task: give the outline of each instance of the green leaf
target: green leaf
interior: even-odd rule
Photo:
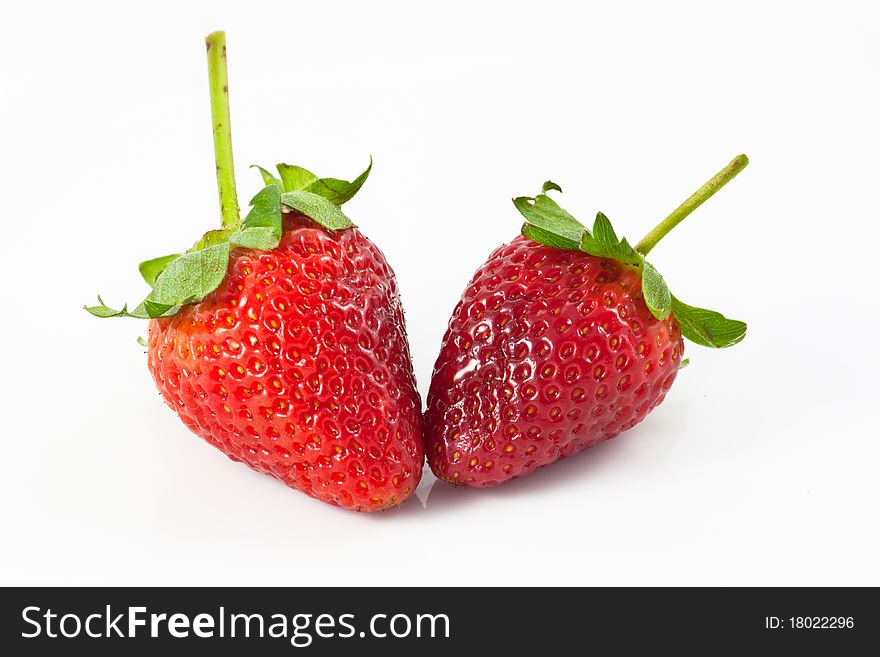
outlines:
[[[512,199],[517,210],[526,218],[526,224],[523,229],[523,234],[527,237],[543,244],[569,250],[576,250],[580,247],[581,237],[585,230],[584,226],[545,194],[540,194],[536,197],[519,197]]]
[[[171,263],[158,278],[152,292],[148,296],[144,303],[149,317],[160,316],[173,307],[200,300],[218,286],[226,275],[230,246],[229,242],[224,242],[186,253]]]
[[[745,337],[746,326],[744,322],[729,319],[714,311],[688,306],[672,295],[663,278],[655,268],[623,238],[618,238],[610,221],[602,212],[598,213],[591,230],[587,230],[581,223],[546,195],[549,190],[562,191],[559,185],[547,180],[542,187],[542,193],[535,197],[516,197],[512,202],[527,221],[521,228],[522,234],[533,241],[557,248],[573,250],[577,249],[589,254],[642,268],[642,291],[646,305],[654,317],[661,320],[673,314],[681,326],[682,336],[699,345],[720,348],[736,344]]]
[[[148,346],[146,340],[141,336],[139,336],[136,341],[138,342],[136,343],[143,347],[147,347]]]
[[[100,306],[84,306],[85,310],[98,317],[104,318],[115,317],[129,317],[141,319],[148,319],[158,317],[166,317],[174,314],[179,310],[179,306],[171,306],[163,304],[155,304],[146,299],[133,310],[128,310],[127,304],[120,310],[115,310],[105,305],[99,294],[98,298]]]
[[[556,248],[567,250],[576,250],[572,241],[544,229],[533,226],[528,223],[524,223],[521,229],[521,234],[535,242]]]
[[[155,318],[173,315],[177,312],[182,304],[175,305],[164,303],[156,303],[147,298],[133,311],[137,317],[144,315],[150,318]]]
[[[680,361],[679,370],[683,369],[689,365],[690,363],[689,358],[685,358]]]
[[[259,171],[265,186],[273,185],[277,186],[279,190],[283,191],[283,184],[281,180],[265,169],[257,165],[251,165],[250,168],[255,168]]]
[[[356,178],[350,181],[334,178],[319,178],[312,172],[300,166],[281,163],[277,165],[280,178],[276,177],[265,169],[256,165],[251,165],[260,172],[265,185],[275,185],[284,193],[301,191],[310,192],[326,199],[337,206],[341,206],[352,198],[361,188],[371,172],[373,162],[371,157],[368,167]]]
[[[697,344],[708,347],[719,348],[729,347],[743,340],[746,334],[747,324],[741,321],[729,319],[715,311],[689,306],[672,295],[672,313],[681,326],[683,337]]]
[[[189,253],[204,249],[215,245],[227,243],[232,235],[235,231],[234,229],[217,229],[206,232],[186,253]]]
[[[128,311],[127,304],[120,310],[116,310],[111,308],[106,305],[100,295],[97,296],[99,305],[95,306],[84,306],[85,310],[94,315],[101,318],[118,317],[125,317],[148,318],[148,316],[140,304],[134,311]]]
[[[649,262],[644,262],[643,266],[642,283],[642,290],[645,302],[651,313],[658,319],[662,320],[669,316],[672,306],[672,300],[670,292],[664,280],[657,270]]]
[[[580,246],[581,250],[594,256],[612,259],[624,263],[638,266],[642,263],[643,259],[629,244],[625,239],[618,239],[609,219],[603,213],[599,212],[596,217],[592,231],[584,231]]]
[[[239,228],[207,231],[185,254],[166,256],[141,263],[141,273],[153,289],[144,301],[130,312],[125,305],[120,311],[107,307],[99,296],[99,305],[85,308],[92,314],[101,317],[127,317],[153,318],[173,315],[185,304],[200,300],[218,287],[227,274],[229,254],[234,246],[267,250],[277,247],[282,235],[282,212],[280,187],[270,183],[251,200],[251,209]],[[319,196],[311,195],[326,204],[326,200]]]
[[[355,226],[338,206],[322,196],[311,192],[301,191],[294,191],[281,194],[281,203],[304,214],[326,228],[334,230],[341,230]]]
[[[242,228],[267,227],[272,228],[276,231],[278,239],[280,239],[282,230],[281,223],[282,216],[281,199],[281,193],[278,187],[271,185],[264,188],[254,196],[250,202],[251,209],[242,223]]]
[[[360,189],[369,176],[373,164],[371,156],[369,166],[356,178],[350,182],[333,178],[321,178],[316,180],[303,189],[322,196],[334,204],[340,206],[351,199]]]
[[[273,228],[267,227],[256,227],[247,229],[240,229],[230,237],[230,243],[234,246],[238,246],[249,249],[270,250],[276,247],[279,242],[279,238]]]
[[[143,278],[151,287],[155,285],[155,281],[168,265],[182,254],[173,254],[164,256],[139,263],[139,270]]]
[[[276,165],[283,184],[283,192],[290,192],[306,189],[310,185],[317,180],[317,175],[304,168],[299,166],[280,163]]]
[[[120,316],[128,316],[127,305],[124,305],[121,310],[113,309],[107,306],[99,294],[98,297],[98,305],[94,306],[83,306],[84,309],[90,313],[98,317],[104,318]]]
[[[278,246],[282,233],[281,191],[276,185],[269,185],[259,192],[251,201],[251,209],[239,229],[228,238],[233,245],[263,250],[270,250]]]
[[[361,188],[371,172],[373,162],[371,157],[368,166],[358,177],[351,181],[334,178],[318,178],[314,173],[300,166],[281,163],[277,165],[280,178],[275,177],[265,169],[255,165],[267,187],[274,186],[283,192],[281,203],[302,213],[329,229],[338,230],[349,228],[354,225],[338,207],[350,200]],[[231,239],[234,244],[255,248],[272,248],[264,246],[271,242],[271,232],[263,225],[258,226],[259,230],[253,230],[243,224],[242,230]]]

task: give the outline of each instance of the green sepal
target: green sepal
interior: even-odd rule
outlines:
[[[514,205],[526,220],[523,229],[523,234],[533,240],[549,246],[570,250],[576,250],[580,248],[581,239],[585,231],[585,227],[547,195],[543,193],[533,197],[518,197],[513,199]],[[549,189],[559,189],[558,185],[549,181],[542,187]]]
[[[264,168],[254,165],[261,175],[265,184],[275,186],[283,192],[281,200],[283,204],[304,214],[326,228],[333,230],[347,229],[354,226],[350,219],[338,208],[355,196],[369,176],[373,162],[371,157],[367,168],[356,178],[350,181],[334,178],[320,178],[312,172],[300,166],[281,163],[276,166],[279,176],[275,177]]]
[[[580,244],[580,249],[586,253],[599,257],[612,259],[627,264],[640,266],[644,260],[629,244],[625,238],[618,239],[609,219],[603,213],[599,212],[595,219],[592,231],[584,231]]]
[[[261,250],[270,250],[276,247],[280,240],[280,236],[276,236],[274,228],[270,227],[255,227],[250,229],[236,231],[230,238],[230,242],[233,246]]]
[[[250,165],[250,168],[254,168],[258,170],[263,180],[264,185],[268,186],[273,184],[283,191],[283,184],[281,180],[265,169],[257,165]]]
[[[728,319],[716,311],[690,306],[672,296],[672,314],[680,324],[683,337],[699,345],[714,348],[725,348],[738,343],[743,340],[746,334],[747,324],[743,321]]]
[[[144,302],[149,317],[158,317],[172,307],[200,300],[219,286],[226,274],[230,248],[230,243],[226,241],[189,252],[170,263],[158,278],[152,291]]]
[[[144,314],[150,318],[166,317],[175,314],[182,305],[174,305],[166,304],[145,299],[134,311],[134,316],[140,317]]]
[[[119,310],[114,309],[107,306],[100,295],[98,295],[98,305],[94,306],[83,306],[84,309],[93,315],[101,318],[118,317],[133,317],[143,319],[150,318],[142,304],[130,312],[126,304]]]
[[[297,210],[324,227],[333,230],[340,230],[353,227],[354,225],[338,206],[329,201],[324,197],[312,192],[299,190],[285,193],[281,195],[281,201],[284,205]]]
[[[642,292],[646,306],[656,319],[665,320],[671,313],[681,326],[683,337],[698,345],[716,348],[732,346],[744,339],[747,327],[744,322],[729,319],[717,312],[687,305],[672,295],[664,279],[650,263],[623,238],[618,238],[610,221],[602,212],[598,213],[591,231],[544,193],[551,190],[562,192],[560,186],[548,180],[542,187],[542,193],[534,197],[518,197],[513,199],[514,205],[526,220],[521,229],[522,234],[535,242],[560,249],[579,250],[594,256],[613,260],[642,269]]]
[[[642,282],[642,290],[645,302],[648,308],[654,317],[660,320],[666,319],[670,314],[672,307],[672,300],[670,292],[663,278],[655,268],[645,260],[643,263]]]
[[[145,310],[150,317],[161,317],[173,308],[202,299],[218,287],[226,276],[230,251],[235,247],[269,250],[278,246],[282,232],[281,194],[278,187],[273,184],[265,187],[253,197],[249,213],[236,230],[210,230],[186,253],[169,263],[156,281],[151,292],[144,301]]]
[[[252,208],[238,229],[230,236],[229,240],[233,245],[248,248],[267,250],[273,249],[278,246],[282,235],[281,191],[276,185],[268,185],[255,196],[251,202]]]
[[[239,228],[207,231],[186,253],[149,260],[140,265],[141,274],[148,283],[152,283],[152,292],[133,310],[129,310],[126,304],[120,311],[107,306],[99,296],[99,306],[85,307],[89,312],[99,317],[125,317],[152,318],[172,316],[185,304],[201,300],[220,285],[227,273],[229,256],[232,249],[237,247],[269,250],[278,246],[282,233],[282,221],[281,192],[278,186],[271,184],[263,188],[251,201],[251,209]]]
[[[311,171],[299,166],[280,163],[275,166],[278,171],[283,185],[281,190],[285,192],[305,189],[319,178]]]
[[[536,242],[549,246],[566,250],[576,250],[575,243],[570,240],[555,233],[532,225],[527,222],[523,224],[521,231],[524,236]]]
[[[305,191],[313,192],[322,196],[334,204],[341,206],[355,196],[369,176],[373,164],[371,156],[370,161],[368,166],[358,177],[351,181],[347,181],[333,178],[318,178],[305,188]]]
[[[217,229],[206,232],[191,248],[187,250],[187,254],[221,244],[227,243],[236,231],[235,229]]]
[[[147,284],[153,287],[156,281],[159,276],[171,262],[179,258],[181,254],[173,254],[164,256],[139,263],[139,271]]]

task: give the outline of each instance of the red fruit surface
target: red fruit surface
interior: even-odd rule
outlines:
[[[426,450],[431,468],[440,479],[476,487],[491,486],[518,477],[616,436],[639,422],[663,400],[677,373],[684,348],[680,328],[672,316],[660,322],[649,312],[642,295],[640,269],[577,251],[550,248],[520,236],[494,251],[472,279],[451,318],[433,374],[426,415]]]
[[[413,375],[403,316],[394,274],[379,249],[355,228],[327,231],[299,213],[285,214],[283,236],[277,249],[270,251],[237,250],[231,255],[227,279],[201,302],[186,305],[174,316],[150,321],[147,364],[163,397],[192,431],[234,459],[323,501],[359,511],[372,511],[399,504],[415,491],[424,463],[420,400]]]

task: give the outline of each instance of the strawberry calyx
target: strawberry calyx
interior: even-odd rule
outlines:
[[[358,177],[351,181],[332,178],[318,178],[314,173],[300,166],[281,163],[276,165],[278,176],[257,165],[251,165],[258,170],[266,186],[276,186],[282,193],[281,202],[285,206],[305,214],[326,228],[337,230],[353,227],[351,220],[342,213],[339,207],[355,196],[369,176],[373,164],[371,156],[369,165]]]
[[[118,310],[106,305],[100,296],[96,306],[84,306],[85,310],[98,317],[133,317],[147,319],[175,315],[182,306],[201,300],[221,284],[227,273],[230,254],[237,247],[260,250],[271,250],[277,247],[282,237],[283,213],[291,211],[300,212],[328,230],[344,230],[355,226],[339,207],[355,196],[368,177],[372,167],[372,157],[367,168],[356,178],[350,181],[334,178],[320,178],[305,168],[295,165],[277,164],[278,177],[257,166],[266,186],[251,199],[249,213],[242,220],[238,205],[233,162],[229,112],[225,33],[216,31],[206,38],[217,181],[221,215],[221,228],[208,231],[187,251],[154,258],[140,263],[139,271],[151,290],[144,300],[131,310],[125,305]]]
[[[671,314],[680,324],[683,337],[698,345],[715,348],[729,347],[743,340],[747,329],[746,323],[728,318],[718,312],[685,304],[672,294],[660,273],[644,257],[674,227],[740,172],[748,163],[748,158],[741,154],[677,208],[633,248],[624,237],[619,239],[610,221],[601,211],[597,214],[591,230],[558,205],[547,193],[552,190],[562,193],[561,187],[550,180],[543,184],[541,193],[533,197],[518,197],[513,199],[514,205],[525,219],[521,234],[534,241],[552,247],[569,250],[579,250],[597,257],[610,259],[641,270],[642,291],[646,305],[654,317],[663,321]]]

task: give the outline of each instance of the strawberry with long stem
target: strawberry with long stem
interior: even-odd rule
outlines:
[[[217,31],[206,38],[221,228],[208,231],[186,252],[145,261],[138,267],[152,291],[133,310],[108,308],[102,301],[86,310],[100,317],[132,316],[149,319],[148,366],[163,397],[191,430],[232,458],[325,502],[360,511],[380,510],[402,502],[415,491],[423,466],[421,403],[416,389],[396,280],[382,252],[356,228],[339,207],[353,197],[367,179],[372,165],[353,181],[320,177],[298,165],[278,164],[278,176],[258,167],[265,186],[252,200],[246,217],[240,218],[235,184],[228,100],[225,34]]]
[[[607,217],[600,212],[589,230],[547,195],[560,187],[549,180],[536,197],[519,197],[512,201],[525,219],[520,236],[495,250],[472,278],[452,316],[434,370],[425,417],[428,461],[438,478],[477,487],[497,485],[616,436],[644,419],[665,397],[683,361],[683,337],[705,347],[728,347],[745,338],[746,324],[684,303],[671,294],[661,274],[644,258],[667,233],[741,171],[749,161],[741,154],[699,189],[633,247],[617,235]]]

